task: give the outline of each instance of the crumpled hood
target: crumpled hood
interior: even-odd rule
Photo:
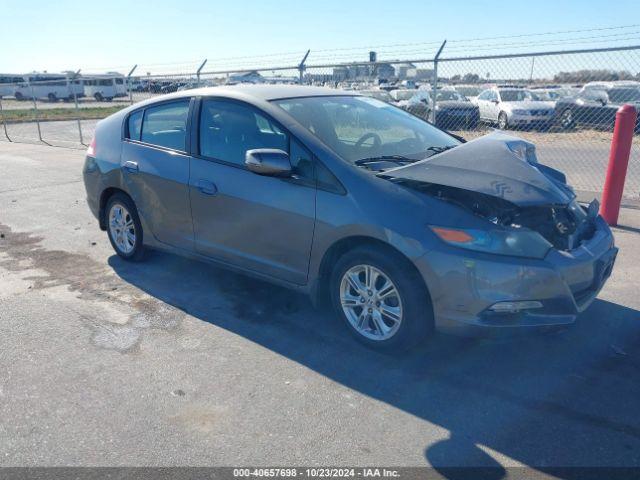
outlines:
[[[382,172],[378,176],[404,180],[409,180],[459,188],[501,198],[519,206],[561,204],[568,204],[575,196],[548,173],[549,168],[521,160],[507,145],[525,141],[517,137],[498,132],[494,132],[416,163]]]

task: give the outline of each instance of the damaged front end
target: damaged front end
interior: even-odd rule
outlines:
[[[457,206],[476,216],[484,219],[498,227],[502,227],[507,230],[521,231],[525,229],[537,233],[548,243],[548,247],[563,251],[573,250],[592,237],[595,231],[595,220],[598,210],[598,203],[595,199],[588,208],[583,208],[574,200],[564,205],[536,205],[518,206],[506,200],[485,194],[452,187],[408,180],[399,180],[395,182],[412,189]]]
[[[428,159],[405,166],[378,172],[378,176],[421,195],[458,208],[439,209],[432,200],[426,202],[431,208],[427,221],[429,230],[440,240],[417,263],[431,294],[438,326],[442,330],[459,331],[471,327],[541,327],[570,324],[594,299],[612,272],[617,253],[612,233],[598,212],[599,206],[595,199],[587,208],[578,204],[562,173],[538,163],[531,145],[503,134],[495,133],[442,152]]]
[[[493,253],[541,258],[552,248],[562,251],[572,251],[593,236],[598,208],[597,201],[587,208],[581,207],[562,173],[536,162],[534,145],[517,138],[500,133],[493,133],[446,151],[420,162],[382,172],[378,175],[403,186],[457,206],[477,217],[483,218],[495,226],[487,225],[487,232],[463,230],[468,236],[460,235],[458,239],[467,238],[465,242],[448,241],[456,246]],[[435,233],[447,242],[440,232]]]

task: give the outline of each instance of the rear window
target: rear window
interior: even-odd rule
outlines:
[[[150,144],[181,151],[186,151],[186,126],[189,107],[189,100],[181,101],[164,104],[154,107],[147,108],[145,111],[141,134],[141,141]]]

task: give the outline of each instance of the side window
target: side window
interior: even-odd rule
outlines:
[[[483,91],[478,97],[478,99],[483,100],[489,100],[490,91]]]
[[[133,140],[140,140],[143,112],[144,111],[140,110],[131,114],[128,118],[128,123],[127,127],[128,129],[126,137]]]
[[[329,191],[333,193],[342,194],[346,193],[345,189],[339,181],[328,168],[319,161],[315,163],[316,168],[317,184],[318,188]]]
[[[272,148],[288,151],[288,136],[280,128],[250,106],[234,102],[209,99],[205,99],[202,103],[199,130],[199,153],[204,156],[217,159],[240,165],[244,165],[246,151],[251,149],[264,148]]]
[[[289,154],[292,167],[293,173],[305,179],[312,180],[314,177],[314,165],[313,158],[310,152],[296,140],[292,138],[290,144]]]
[[[498,93],[494,91],[490,91],[489,94],[489,100],[493,101],[495,100],[499,100],[498,95]]]
[[[141,141],[147,143],[180,151],[186,151],[186,126],[189,108],[189,100],[185,100],[147,108],[144,115],[144,120],[142,124]]]
[[[590,90],[586,90],[583,97],[591,101],[606,101],[607,97],[607,93],[603,90],[595,89],[588,89]]]

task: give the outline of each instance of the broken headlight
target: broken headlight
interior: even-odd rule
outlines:
[[[533,258],[544,258],[552,245],[538,233],[530,230],[507,229],[503,230],[454,229],[445,227],[430,226],[431,230],[444,242],[454,246],[476,251],[494,254]]]
[[[505,142],[510,151],[516,155],[520,160],[525,161],[531,163],[537,163],[537,158],[534,144],[521,140],[511,141]]]

